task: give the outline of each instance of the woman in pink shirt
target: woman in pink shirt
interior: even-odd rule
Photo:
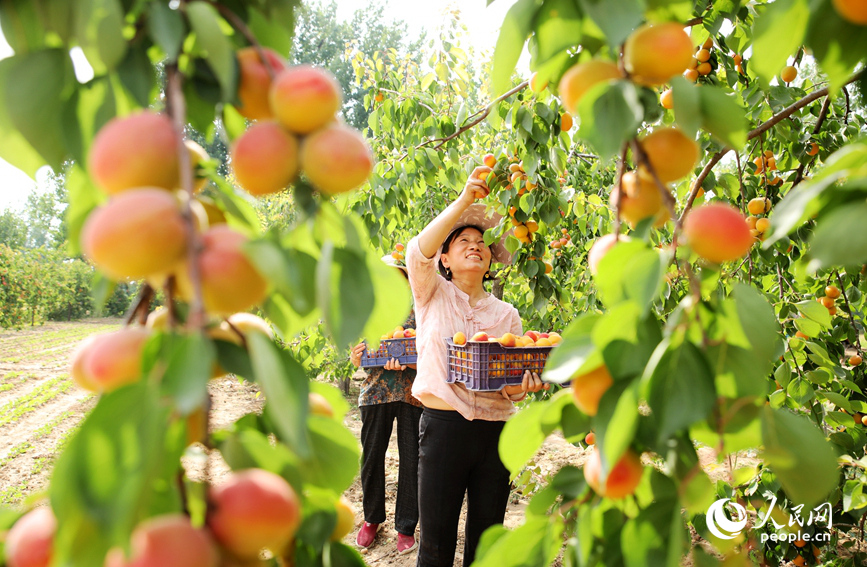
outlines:
[[[509,494],[509,474],[498,455],[498,439],[505,422],[515,411],[513,403],[544,387],[537,373],[526,372],[521,385],[507,386],[496,392],[476,392],[467,390],[462,383],[447,384],[447,350],[444,337],[452,337],[458,330],[469,337],[481,330],[496,338],[506,333],[522,334],[521,318],[514,307],[496,298],[484,289],[493,259],[506,265],[512,258],[500,241],[486,247],[483,236],[484,230],[496,224],[498,219],[485,213],[485,206],[473,202],[488,195],[489,189],[478,174],[491,171],[489,167],[478,167],[472,172],[460,197],[435,218],[407,247],[407,268],[416,306],[418,369],[412,393],[424,406],[419,428],[419,491],[420,537],[417,565],[453,567],[460,512],[465,492],[467,496],[467,514],[463,566],[472,564],[481,533],[487,528],[503,521]]]

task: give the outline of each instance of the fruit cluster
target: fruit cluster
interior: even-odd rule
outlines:
[[[754,174],[764,176],[768,185],[776,186],[782,183],[782,177],[775,175],[773,172],[778,170],[776,160],[773,151],[769,150],[765,150],[762,154],[757,156],[753,161],[756,167]]]
[[[485,332],[477,332],[470,337],[469,342],[495,342],[505,347],[545,347],[556,346],[562,342],[562,338],[558,333],[553,331],[548,333],[533,331],[527,331],[522,337],[511,333],[506,333],[501,337],[491,337]],[[459,346],[466,345],[468,341],[464,332],[456,332],[452,340],[454,344]]]
[[[394,249],[391,253],[391,257],[394,259],[395,263],[402,265],[402,263],[405,257],[404,252],[406,247],[401,243],[396,243]]]
[[[707,76],[714,70],[712,62],[712,58],[713,42],[711,38],[708,38],[701,47],[696,50],[687,70],[683,73],[684,77],[693,82],[697,81],[699,76]]]
[[[414,338],[416,335],[416,330],[413,328],[409,328],[405,329],[401,326],[397,326],[392,332],[383,334],[380,338],[380,340],[398,339],[409,338]]]
[[[770,226],[770,220],[766,217],[759,218],[759,215],[763,215],[769,213],[771,209],[771,201],[767,198],[758,197],[749,201],[747,207],[750,215],[746,220],[751,236],[758,241],[764,240],[765,234]]]
[[[832,285],[830,285],[825,288],[825,296],[816,298],[823,306],[827,308],[829,315],[834,316],[837,312],[836,301],[841,295],[840,289]]]

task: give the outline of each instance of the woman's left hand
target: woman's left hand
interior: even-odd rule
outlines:
[[[404,371],[407,367],[404,365],[400,365],[397,358],[393,358],[387,362],[384,366],[385,370],[398,371]]]
[[[526,370],[521,384],[509,385],[504,387],[504,392],[509,396],[513,396],[520,393],[526,394],[528,393],[537,392],[543,389],[548,390],[551,384],[543,383],[538,373]]]

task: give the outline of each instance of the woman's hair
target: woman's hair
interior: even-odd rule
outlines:
[[[450,246],[463,231],[469,228],[477,230],[484,236],[485,230],[477,225],[466,225],[455,229],[446,237],[441,247],[440,255],[448,253]],[[438,268],[440,273],[446,280],[451,281],[452,279],[452,272],[443,265],[441,257],[438,262]],[[493,279],[488,270],[484,277],[484,282]]]

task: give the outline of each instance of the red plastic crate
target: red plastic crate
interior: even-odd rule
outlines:
[[[451,338],[444,338],[447,344],[448,372],[447,383],[462,382],[469,390],[480,391],[496,391],[507,385],[521,384],[525,370],[541,374],[553,346],[513,347],[505,347],[495,342],[469,342],[465,345],[455,345]]]
[[[414,336],[409,338],[389,339],[380,341],[380,345],[378,350],[374,351],[367,349],[362,353],[361,362],[361,367],[367,368],[372,367],[382,367],[391,359],[396,358],[401,365],[411,364],[415,364],[417,360],[416,340]]]

